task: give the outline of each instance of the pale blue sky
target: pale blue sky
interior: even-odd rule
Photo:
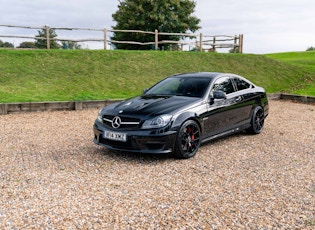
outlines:
[[[202,28],[198,31],[208,35],[215,35],[222,34],[231,35],[244,34],[244,53],[267,53],[293,51],[304,51],[311,46],[315,47],[315,32],[314,28],[315,22],[315,0],[243,0],[239,1],[231,0],[221,0],[217,1],[205,0],[197,0],[197,5],[195,15],[201,19],[201,24]],[[0,24],[35,26],[39,26],[48,25],[52,27],[109,28],[114,24],[111,15],[117,10],[118,0],[70,0],[66,1],[52,0],[0,0]],[[29,33],[31,37],[38,32],[0,27],[0,34],[12,35]],[[78,31],[71,34],[67,33],[63,36],[96,37],[102,37],[98,34],[87,34],[83,35]],[[19,45],[20,41],[19,39],[0,38],[0,40],[13,42],[15,45]],[[61,37],[60,31],[56,33]]]

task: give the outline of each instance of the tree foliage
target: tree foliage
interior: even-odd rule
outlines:
[[[315,51],[315,47],[311,47],[313,46],[309,47],[305,50],[308,51]]]
[[[156,29],[160,32],[173,33],[185,33],[189,31],[194,32],[202,27],[199,26],[200,20],[192,14],[195,10],[196,2],[191,0],[121,0],[117,11],[112,16],[117,23],[113,28],[115,30],[138,30],[154,32]],[[135,33],[115,32],[111,40],[122,41],[153,42],[154,42],[154,35],[150,34]],[[151,46],[147,46],[128,44],[122,44],[116,43],[115,46],[119,49],[151,49]],[[179,41],[182,37],[171,35],[159,36],[159,40],[166,40]]]
[[[81,49],[81,45],[76,42],[70,41],[63,41],[62,44],[62,49]]]
[[[45,27],[44,29],[38,30],[38,35],[36,35],[35,44],[36,47],[42,49],[46,49],[47,47],[47,40],[42,38],[46,38],[47,33]],[[50,49],[59,49],[60,47],[60,45],[54,40],[50,40]],[[50,39],[57,37],[57,35],[54,29],[49,29],[49,38],[52,38]]]
[[[7,48],[14,48],[14,45],[13,44],[8,42],[4,42],[0,40],[0,47]]]
[[[20,43],[20,45],[16,48],[30,48],[28,49],[32,48],[30,49],[36,49],[37,48],[34,42],[24,42]]]

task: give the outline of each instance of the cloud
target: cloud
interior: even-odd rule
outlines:
[[[259,53],[276,52],[280,52],[294,50],[304,50],[313,43],[315,43],[315,32],[311,29],[313,25],[314,21],[309,19],[314,18],[313,14],[315,3],[311,0],[302,0],[298,1],[290,0],[258,0],[254,1],[250,0],[235,1],[229,0],[212,1],[210,5],[207,0],[197,0],[197,9],[196,13],[201,19],[202,30],[216,34],[227,34],[231,33],[240,34],[244,34],[245,41],[244,46],[245,52]]]
[[[294,50],[305,51],[307,47],[315,45],[315,32],[312,28],[314,27],[314,15],[315,4],[313,0],[244,0],[240,1],[230,0],[211,1],[207,0],[196,0],[197,4],[195,14],[201,21],[201,32],[208,35],[215,35],[222,34],[231,35],[244,34],[244,51],[250,53],[261,53],[282,52]],[[43,26],[47,24],[52,27],[106,28],[110,30],[113,25],[112,15],[118,8],[118,1],[98,0],[70,0],[66,1],[46,0],[34,0],[30,1],[20,0],[2,0],[0,7],[0,24],[35,26]],[[36,30],[22,30],[0,27],[0,34],[16,34],[16,32],[33,35],[36,34]],[[94,37],[93,33],[81,32],[80,36],[87,37],[85,36]],[[77,36],[78,32],[69,35],[65,32],[58,32],[58,35]],[[15,39],[16,43],[19,39]]]

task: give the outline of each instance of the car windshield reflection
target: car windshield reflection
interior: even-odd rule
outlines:
[[[210,78],[193,78],[195,77],[187,78],[174,77],[172,78],[168,78],[160,82],[154,86],[145,93],[145,95],[149,96],[150,95],[156,95],[177,96],[198,97],[200,98],[203,97],[210,82]]]

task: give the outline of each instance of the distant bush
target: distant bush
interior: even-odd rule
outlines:
[[[307,48],[306,52],[307,51],[315,51],[315,47],[311,47]]]
[[[36,49],[37,48],[34,42],[24,42],[20,43],[20,45],[16,48],[29,48]]]
[[[9,48],[14,48],[14,45],[13,44],[8,42],[4,42],[0,40],[0,47]]]

